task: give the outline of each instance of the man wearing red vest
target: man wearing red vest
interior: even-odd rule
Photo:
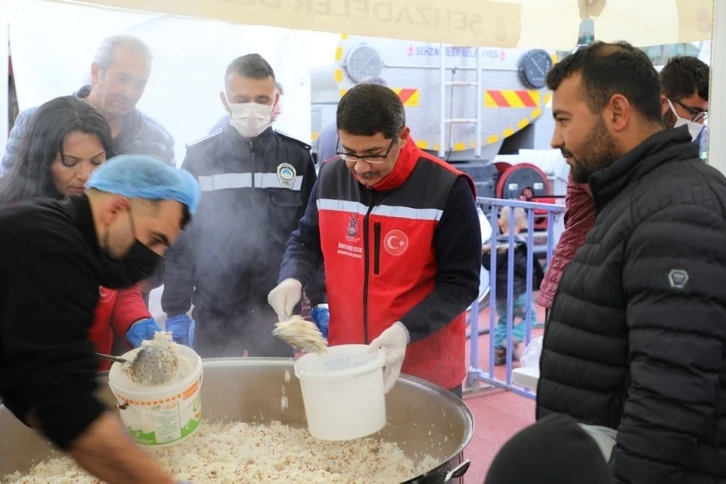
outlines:
[[[460,396],[466,372],[465,355],[465,311],[478,294],[482,247],[473,182],[466,175],[418,148],[405,124],[404,108],[399,98],[390,88],[372,84],[355,86],[342,97],[337,110],[338,144],[337,157],[323,164],[304,216],[288,242],[277,287],[267,297],[280,320],[287,319],[300,299],[302,290],[324,262],[330,314],[328,339],[331,345],[348,344],[370,344],[372,350],[383,348],[386,355],[385,372],[386,392],[393,387],[401,371],[434,383]]]

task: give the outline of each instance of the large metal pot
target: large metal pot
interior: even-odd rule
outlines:
[[[404,376],[386,397],[388,424],[379,434],[385,440],[397,443],[407,455],[428,454],[439,459],[440,464],[426,473],[406,482],[410,484],[444,483],[463,475],[469,467],[469,461],[461,462],[458,457],[469,443],[473,433],[473,417],[464,403],[449,392],[416,378]],[[211,420],[225,418],[247,422],[269,422],[275,420],[294,426],[305,426],[306,422],[300,386],[294,374],[292,360],[273,358],[223,358],[204,360],[204,371],[202,391],[203,419]],[[51,448],[46,442],[20,423],[4,406],[0,404],[0,478],[16,471],[27,472],[32,465],[51,456]],[[100,374],[99,396],[114,408],[116,403],[107,383],[107,374]],[[290,375],[290,384],[286,385],[288,408],[281,410],[282,388],[286,369]]]

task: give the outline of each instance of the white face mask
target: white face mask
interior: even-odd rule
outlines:
[[[681,126],[687,126],[693,142],[698,136],[703,128],[703,124],[698,123],[681,117],[676,112],[675,108],[670,100],[667,100],[673,113],[677,119],[674,128],[677,128]]]
[[[242,136],[248,138],[257,137],[269,127],[271,123],[271,116],[274,105],[267,105],[255,103],[229,103],[230,111],[230,123],[238,132]]]

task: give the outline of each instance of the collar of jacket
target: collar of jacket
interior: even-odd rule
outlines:
[[[591,176],[588,182],[591,189],[596,208],[598,212],[630,184],[661,165],[668,162],[698,159],[698,149],[692,141],[687,126],[683,126],[678,128],[662,130],[652,135],[635,148],[620,158],[614,161],[610,166],[595,173]]]
[[[265,144],[277,134],[271,126],[257,136],[252,138],[246,138],[240,135],[238,131],[231,125],[227,124],[223,130],[224,136],[233,141],[244,145],[245,146],[249,146],[250,141],[255,148]]]
[[[399,156],[391,172],[379,182],[369,188],[378,191],[385,191],[394,189],[404,184],[412,174],[421,154],[420,149],[415,145],[414,141],[410,135],[402,148],[401,148]]]
[[[142,122],[141,114],[136,108],[132,108],[124,118],[121,130],[114,140],[114,144],[118,146],[120,145],[119,141],[123,141],[127,136],[140,137]],[[84,85],[73,94],[80,99],[86,100],[90,93],[92,88],[92,85]]]
[[[100,247],[100,242],[97,235],[90,202],[86,194],[81,194],[61,200],[60,203],[65,210],[73,220],[75,225],[88,245],[92,249],[94,254],[98,254]]]

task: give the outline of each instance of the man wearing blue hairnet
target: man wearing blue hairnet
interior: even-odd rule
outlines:
[[[128,438],[122,425],[95,396],[97,359],[92,344],[87,338],[99,297],[98,287],[125,288],[137,283],[153,272],[169,246],[173,244],[199,205],[201,192],[197,182],[189,173],[140,155],[127,155],[110,160],[92,173],[85,194],[60,201],[42,201],[16,205],[0,210],[0,397],[8,409],[22,422],[40,432],[56,446],[73,457],[80,466],[107,483],[154,483],[173,484],[173,480]]]

